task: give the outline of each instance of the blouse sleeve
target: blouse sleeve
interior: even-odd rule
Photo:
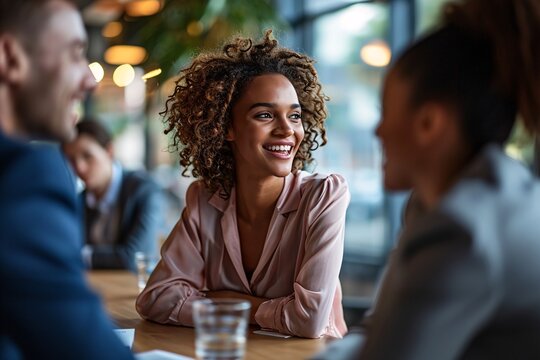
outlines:
[[[146,287],[138,297],[136,303],[136,309],[143,318],[165,324],[171,324],[189,326],[193,326],[192,313],[191,309],[193,301],[205,297],[204,293],[200,291],[204,285],[204,260],[202,256],[199,232],[199,200],[200,184],[194,182],[188,189],[186,195],[186,205],[178,222],[161,249],[161,260],[151,275]]]
[[[282,333],[311,338],[317,338],[324,333],[328,324],[334,301],[343,254],[345,213],[350,199],[348,188],[345,179],[338,175],[330,175],[314,188],[308,189],[303,196],[307,196],[307,206],[301,208],[297,211],[310,211],[306,218],[306,237],[302,250],[303,254],[298,273],[293,286],[295,291],[288,296],[267,301],[260,305],[255,316],[256,321],[263,327],[273,329]]]

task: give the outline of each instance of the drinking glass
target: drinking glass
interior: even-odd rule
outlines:
[[[139,291],[140,293],[144,289],[148,280],[150,275],[154,269],[157,263],[157,259],[154,257],[147,254],[139,251],[135,253],[135,260],[137,271],[137,280]]]
[[[248,301],[237,299],[204,299],[193,302],[193,316],[196,334],[195,339],[196,357],[200,360],[238,360],[243,359],[245,353],[246,333],[248,325],[251,303]]]

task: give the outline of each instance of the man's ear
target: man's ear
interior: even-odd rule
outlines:
[[[24,80],[27,75],[29,64],[28,56],[19,40],[14,36],[7,34],[2,34],[0,37],[0,81],[10,83],[17,84]]]
[[[413,122],[415,129],[414,133],[418,144],[421,146],[429,146],[439,142],[444,139],[445,136],[449,135],[450,128],[455,120],[452,115],[447,106],[435,102],[431,102],[425,104],[419,109]]]

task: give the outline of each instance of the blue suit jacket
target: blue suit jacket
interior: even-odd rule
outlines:
[[[65,162],[58,149],[47,145],[34,146],[12,140],[0,133],[0,283],[2,287],[0,294],[0,359],[32,358],[47,359],[131,359],[132,355],[128,348],[122,344],[112,330],[112,326],[102,308],[99,300],[86,285],[80,252],[81,240],[74,184]]]

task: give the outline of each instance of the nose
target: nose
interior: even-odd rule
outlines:
[[[87,167],[85,161],[78,159],[73,161],[73,166],[75,169],[75,171],[79,177],[84,178],[85,176],[86,171]]]
[[[276,123],[276,127],[273,131],[275,135],[283,137],[288,137],[294,134],[294,130],[291,126],[286,116],[279,116]]]
[[[90,92],[96,87],[97,83],[96,79],[95,78],[88,65],[88,61],[87,60],[84,69],[83,77],[82,82],[82,90],[86,92]]]

